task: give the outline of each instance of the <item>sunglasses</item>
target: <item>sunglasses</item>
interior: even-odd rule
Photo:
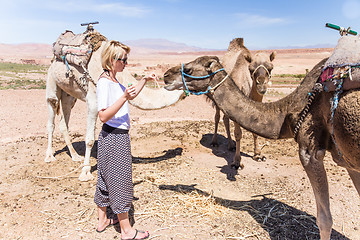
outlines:
[[[122,58],[124,59],[117,59],[117,61],[121,61],[125,64],[127,64],[127,58]]]

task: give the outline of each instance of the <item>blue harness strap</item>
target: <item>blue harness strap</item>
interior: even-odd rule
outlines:
[[[66,65],[68,71],[70,71],[70,69],[67,59],[66,61],[66,56],[64,55],[60,57],[64,60],[64,61]]]
[[[184,76],[194,79],[204,79],[212,76],[221,71],[224,71],[224,68],[223,68],[216,70],[216,71],[204,76],[193,76],[185,73],[184,70],[184,64],[182,64],[181,67],[182,80],[185,87],[184,93],[185,91],[186,96],[189,96],[189,92],[190,93],[194,95],[198,95],[207,94],[211,89],[210,85],[205,92],[194,92],[189,90],[186,84],[186,82]]]

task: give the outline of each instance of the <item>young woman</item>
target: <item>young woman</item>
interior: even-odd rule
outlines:
[[[146,81],[158,79],[155,74],[143,78],[134,86],[130,86],[126,89],[116,78],[116,73],[123,71],[127,63],[127,57],[130,51],[129,47],[117,41],[107,42],[101,56],[104,71],[97,83],[97,99],[99,120],[104,123],[98,139],[98,161],[97,159],[98,178],[94,200],[98,207],[98,216],[99,220],[96,230],[98,232],[103,232],[106,228],[115,224],[112,219],[108,219],[106,215],[106,208],[109,206],[119,219],[121,231],[121,239],[145,239],[149,237],[149,232],[139,231],[131,226],[129,221],[128,214],[133,198],[132,167],[132,160],[129,134],[130,122],[128,100],[132,100],[138,95],[145,85]]]

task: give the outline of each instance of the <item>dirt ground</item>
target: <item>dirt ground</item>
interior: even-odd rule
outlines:
[[[173,239],[319,239],[318,229],[315,222],[316,208],[311,186],[298,158],[297,146],[294,140],[269,140],[260,138],[267,161],[258,163],[253,160],[253,143],[251,133],[244,131],[241,152],[245,169],[236,171],[228,167],[235,153],[227,150],[227,143],[224,127],[220,124],[219,147],[210,147],[214,126],[213,122],[214,110],[204,97],[191,96],[166,109],[150,111],[139,110],[131,106],[132,127],[130,132],[132,143],[134,191],[134,216],[136,228],[149,230],[152,239],[166,240]],[[0,153],[2,165],[0,172],[0,239],[121,239],[118,226],[113,227],[100,234],[95,232],[97,218],[96,207],[93,201],[96,182],[96,143],[92,152],[91,163],[94,180],[81,183],[78,179],[81,162],[72,162],[57,125],[54,135],[55,162],[45,163],[44,159],[47,146],[47,107],[45,101],[45,90],[1,90],[0,95]],[[360,199],[346,171],[335,165],[328,153],[325,160],[329,183],[331,209],[334,221],[332,239],[360,239]],[[74,147],[83,156],[85,151],[84,138],[85,134],[86,104],[78,101],[73,110],[70,122],[70,129]],[[284,55],[278,59],[278,73],[303,72],[318,62],[318,57],[311,56],[301,62],[298,58]],[[97,121],[96,139],[102,124]],[[134,66],[157,66],[153,62]],[[266,101],[276,100],[267,96]],[[293,89],[282,89],[288,93]],[[156,62],[167,61],[159,58]]]

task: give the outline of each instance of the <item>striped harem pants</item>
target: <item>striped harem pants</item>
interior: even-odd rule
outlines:
[[[132,203],[133,197],[132,168],[132,161],[130,141],[128,130],[117,129],[104,124],[98,139],[98,156],[97,163],[98,177],[94,201],[98,207],[106,207],[110,206],[115,214],[124,213],[129,211]]]

